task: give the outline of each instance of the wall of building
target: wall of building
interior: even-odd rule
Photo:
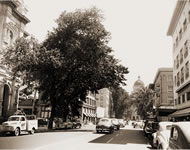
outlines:
[[[0,1],[0,51],[2,52],[8,46],[14,43],[15,40],[19,37],[23,35],[25,35],[24,27],[29,21],[19,10],[19,9],[22,5],[22,3],[17,3],[17,1],[13,1],[11,0],[9,1]],[[0,65],[0,121],[2,117],[3,118],[7,118],[10,115],[17,109],[18,105],[18,92],[19,90],[17,84],[12,76],[12,74],[9,69],[4,66]],[[19,4],[21,5],[15,5],[17,4],[15,3]]]
[[[173,44],[173,66],[174,70],[173,74],[174,82],[174,93],[175,105],[177,109],[180,109],[188,106],[190,107],[189,103],[187,97],[188,99],[187,93],[189,93],[190,91],[189,89],[185,90],[180,90],[182,89],[188,84],[190,83],[189,66],[190,62],[190,50],[189,52],[190,46],[190,2],[188,1],[182,1],[177,3],[176,11],[178,9],[179,9],[178,13],[174,13],[175,17],[174,19],[176,23],[176,27],[174,29],[174,33],[170,36],[172,36]]]

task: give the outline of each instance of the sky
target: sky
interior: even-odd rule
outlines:
[[[176,5],[176,0],[24,0],[26,6],[28,10],[27,16],[31,22],[27,25],[26,30],[41,42],[45,39],[48,31],[52,31],[52,28],[56,26],[55,21],[63,11],[71,12],[77,9],[86,9],[90,8],[94,6],[101,10],[105,20],[101,23],[105,26],[105,29],[111,33],[111,39],[109,42],[109,46],[112,47],[115,58],[119,59],[121,64],[129,68],[129,74],[126,75],[127,80],[126,83],[128,85],[123,87],[126,91],[131,92],[133,89],[134,82],[138,79],[138,75],[144,83],[146,85],[153,83],[157,72],[158,68],[168,67],[172,67],[173,64],[172,59],[172,38],[167,35],[168,28]]]

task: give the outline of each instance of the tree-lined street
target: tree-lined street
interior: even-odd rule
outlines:
[[[17,137],[12,136],[0,137],[0,149],[32,149],[45,150],[67,148],[70,150],[81,149],[87,150],[85,149],[97,150],[101,149],[108,150],[120,150],[128,148],[131,149],[149,149],[152,147],[148,144],[148,140],[145,137],[143,133],[142,129],[134,129],[130,126],[126,126],[126,127],[114,132],[113,134],[97,134],[94,129],[93,131],[87,130],[86,131],[81,129],[79,130],[56,130],[52,132],[41,133],[37,133],[33,135],[25,135]],[[92,126],[93,130],[95,126]]]

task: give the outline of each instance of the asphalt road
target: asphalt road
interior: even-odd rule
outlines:
[[[132,149],[151,149],[151,147],[148,143],[147,139],[144,137],[143,132],[142,130],[135,129],[123,128],[122,130],[116,131],[112,134],[98,134],[94,131],[95,132],[74,131],[72,130],[68,131],[62,130],[54,132],[38,133],[37,133],[33,135],[22,135],[17,137],[13,136],[1,136],[0,139],[0,149],[25,149],[46,150],[56,150],[63,149],[74,150],[78,149],[82,150],[102,150],[100,149],[107,150],[105,149],[112,150],[122,150],[127,148]]]

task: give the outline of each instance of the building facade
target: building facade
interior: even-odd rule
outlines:
[[[145,87],[144,83],[140,78],[140,76],[138,76],[138,80],[136,81],[135,82],[133,86],[133,91],[132,91],[130,96],[133,101],[133,94],[135,99],[135,94],[139,92],[138,91]],[[137,113],[137,109],[135,104],[131,104],[133,105],[130,107],[131,116],[131,120],[141,120],[141,118]]]
[[[169,120],[168,115],[174,112],[175,111],[174,104],[173,87],[173,68],[159,68],[156,74],[154,81],[154,87],[155,91],[156,91],[154,100],[153,105],[153,106],[155,109],[156,116],[158,121],[165,121]]]
[[[169,116],[173,117],[176,120],[185,120],[189,119],[190,107],[190,78],[189,74],[190,54],[190,50],[189,52],[190,46],[190,1],[180,0],[176,2],[176,7],[173,14],[168,30],[167,35],[172,37],[173,47],[173,68],[174,88],[174,99],[175,99],[174,103],[177,110],[177,111]]]
[[[23,1],[19,0],[11,0],[7,1],[0,1],[0,51],[3,52],[6,47],[9,46],[14,43],[15,40],[19,37],[28,35],[26,31],[24,29],[25,25],[30,22],[28,18],[25,16],[27,11],[27,10],[24,6],[24,5]],[[0,65],[0,120],[2,120],[12,114],[18,107],[18,101],[19,87],[17,84],[17,80],[13,78],[12,74],[9,69],[2,65]]]
[[[113,104],[111,91],[107,88],[104,88],[100,90],[99,90],[97,95],[96,93],[96,99],[97,103],[96,108],[97,106],[97,118],[101,118],[104,117],[108,118],[115,117],[115,115],[113,111]]]
[[[88,93],[88,94],[86,98],[86,102],[83,103],[81,110],[81,119],[84,124],[95,124],[96,122],[96,102],[95,93],[89,92]]]

